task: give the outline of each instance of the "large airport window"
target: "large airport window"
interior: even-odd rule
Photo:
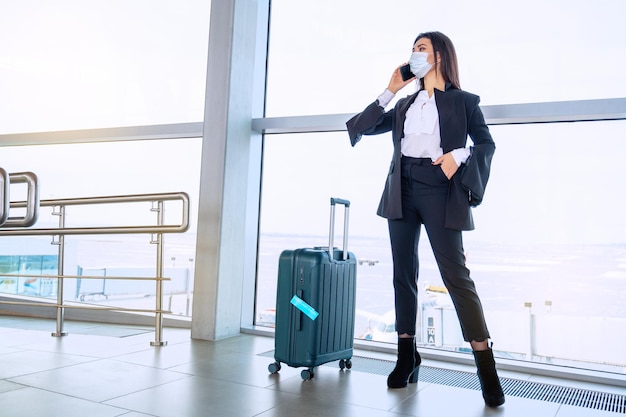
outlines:
[[[128,2],[96,0],[85,3],[73,0],[33,1],[4,3],[0,15],[0,38],[10,40],[0,45],[0,133],[16,133],[189,122],[201,121],[203,117],[210,2],[202,0],[166,1],[136,0]]]
[[[626,222],[620,190],[626,169],[621,161],[625,148],[626,123],[621,121],[491,126],[497,148],[484,202],[473,210],[476,230],[464,234],[467,263],[482,300],[497,355],[514,359],[622,373],[626,360],[621,344],[621,336],[626,330],[626,313],[623,308],[626,246]],[[366,137],[354,148],[350,147],[346,132],[267,136],[265,146],[256,324],[272,326],[278,259],[282,250],[327,245],[329,197],[350,199],[349,250],[357,256],[357,317],[355,337],[384,342],[395,342],[391,257],[385,220],[375,215],[391,155],[391,145],[389,136]],[[418,313],[418,338],[420,345],[436,349],[467,351],[450,299],[442,282],[424,232],[420,244],[420,307]],[[339,226],[334,245],[341,246],[341,230]],[[591,340],[600,340],[591,351],[588,347]]]
[[[461,87],[481,96],[483,105],[506,104],[625,97],[626,85],[623,81],[624,58],[622,41],[626,35],[622,17],[626,11],[626,3],[610,0],[601,0],[592,7],[585,1],[547,3],[539,0],[504,4],[495,0],[482,1],[479,6],[460,0],[450,0],[434,2],[396,1],[391,5],[369,0],[329,1],[303,1],[273,0],[272,5],[267,92],[267,116],[283,116],[356,112],[379,95],[387,85],[394,67],[408,61],[415,36],[422,32],[436,30],[447,34],[455,44],[459,60]]]
[[[59,224],[59,206],[48,206],[48,201],[88,199],[94,197],[125,197],[149,194],[186,193],[190,200],[190,227],[186,233],[163,234],[163,276],[170,279],[163,283],[164,307],[177,316],[191,316],[194,271],[201,142],[200,138],[185,139],[12,147],[3,147],[2,152],[5,157],[2,168],[9,173],[31,172],[37,176],[41,207],[35,228],[56,228]],[[155,309],[156,282],[150,278],[156,277],[157,252],[155,235],[148,233],[137,234],[108,233],[104,234],[69,235],[64,238],[63,274],[77,277],[64,280],[64,297],[66,301],[94,303],[99,305],[148,310]],[[56,278],[59,253],[58,236],[0,236],[0,273],[8,276],[0,277],[0,293],[57,298]],[[111,228],[158,225],[157,208],[153,201],[136,203],[123,202],[66,206],[65,211],[65,228]],[[182,204],[177,201],[165,201],[163,224],[181,224]],[[24,201],[25,184],[11,183],[11,202]],[[147,278],[119,280],[118,277]],[[12,208],[9,216],[16,214]]]

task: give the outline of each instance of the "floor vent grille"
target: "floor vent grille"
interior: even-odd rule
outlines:
[[[555,403],[623,414],[626,414],[626,396],[622,395],[583,389],[500,377],[501,382],[505,395]],[[467,389],[480,390],[480,385],[477,375],[471,372],[459,371],[427,366],[420,366],[419,381]],[[352,360],[352,369],[356,371],[379,375],[388,375],[396,363],[386,360],[354,356]],[[336,361],[322,365],[327,366],[338,367]],[[261,355],[273,358],[273,350]]]
[[[505,395],[555,403],[605,411],[626,414],[626,396],[583,389],[500,377],[501,382]],[[420,366],[419,381],[474,390],[480,390],[480,383],[475,373],[424,366]],[[388,375],[394,367],[394,362],[379,359],[360,357],[352,357],[353,369],[358,371],[382,375]],[[338,366],[333,363],[329,363],[328,366]]]

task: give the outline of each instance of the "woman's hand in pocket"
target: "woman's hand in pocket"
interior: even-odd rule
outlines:
[[[453,175],[457,172],[458,166],[454,158],[451,153],[446,153],[433,162],[433,165],[439,165],[443,172],[445,176],[449,179],[451,179]]]

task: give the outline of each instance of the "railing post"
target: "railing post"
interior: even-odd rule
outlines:
[[[56,328],[56,332],[52,332],[52,336],[57,337],[67,336],[67,332],[63,332],[64,320],[64,309],[63,305],[64,295],[64,282],[63,278],[64,272],[64,235],[60,233],[58,242],[51,242],[58,245],[58,262],[57,295]],[[53,215],[59,215],[59,229],[64,229],[65,225],[65,207],[60,205],[58,213],[53,210]]]
[[[163,234],[159,232],[154,235],[157,237],[150,242],[156,244],[157,249],[156,266],[156,281],[155,332],[155,341],[151,342],[151,346],[162,346],[167,344],[167,342],[162,340],[162,336],[163,316],[162,312],[163,298],[163,282],[161,278],[163,277]],[[160,226],[164,224],[164,205],[162,200],[159,200],[156,208],[152,208],[151,210],[157,212],[157,225]]]

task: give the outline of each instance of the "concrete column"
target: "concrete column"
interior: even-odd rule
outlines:
[[[260,77],[264,81],[266,48],[261,49],[262,57],[258,56],[259,32],[262,41],[267,39],[267,19],[258,23],[259,17],[268,14],[259,12],[260,8],[267,8],[266,1],[239,0],[212,1],[210,26],[200,188],[192,328],[192,338],[215,340],[239,334],[242,321],[242,298],[250,303],[250,282],[255,273],[256,246],[257,242],[261,145],[260,136],[251,134],[251,120],[259,111],[258,98],[253,87]]]

